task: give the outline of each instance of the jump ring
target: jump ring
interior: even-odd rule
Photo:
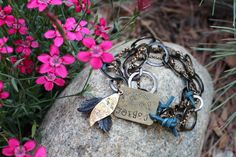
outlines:
[[[204,104],[203,100],[200,96],[196,95],[194,95],[192,96],[200,101],[200,105],[197,109],[196,107],[194,111],[196,111],[196,112],[200,110],[202,109],[200,108],[202,108]]]
[[[116,81],[123,81],[127,86],[127,80],[125,78],[121,77],[117,77],[117,79],[115,80],[111,79],[109,82],[109,85],[111,89],[115,92],[118,92],[119,91],[118,87],[115,86],[113,82]],[[118,80],[118,78],[119,78],[119,79]]]
[[[157,81],[155,76],[151,73],[147,71],[145,71],[143,70],[142,74],[145,75],[150,76],[153,80],[153,84],[154,82],[153,88],[148,92],[152,93],[155,93],[157,89]],[[134,88],[132,86],[132,81],[135,76],[140,74],[140,72],[136,72],[134,73],[129,77],[128,81],[128,85],[130,88]]]
[[[156,39],[153,37],[143,37],[139,39],[138,39],[131,44],[131,48],[135,48],[137,43],[140,41],[145,40],[151,40],[149,44],[155,41]]]

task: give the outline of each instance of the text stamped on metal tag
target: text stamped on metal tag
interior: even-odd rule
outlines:
[[[149,113],[155,113],[157,108],[159,104],[159,99],[158,95],[143,91],[142,90],[134,89],[125,86],[121,86],[120,90],[124,93],[120,96],[118,104],[114,112],[114,114],[116,117],[135,122],[147,125],[152,125],[153,123],[149,116]]]

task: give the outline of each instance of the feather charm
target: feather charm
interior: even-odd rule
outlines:
[[[101,119],[103,120],[98,121],[99,128],[103,131],[107,133],[111,128],[112,124],[112,120],[111,116],[106,116],[108,117]]]
[[[82,102],[81,106],[77,109],[79,112],[86,113],[90,113],[94,108],[103,98],[98,97],[100,98],[95,97],[90,99],[83,101],[85,102]]]

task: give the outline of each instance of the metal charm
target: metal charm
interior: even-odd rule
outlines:
[[[113,94],[105,98],[95,106],[95,107],[92,111],[90,115],[90,126],[92,126],[98,121],[110,115],[115,109],[118,103],[119,97],[120,97],[120,93],[117,93]]]
[[[129,88],[125,86],[121,86],[120,90],[123,94],[121,95],[117,106],[115,110],[114,114],[116,117],[135,122],[147,125],[149,125],[153,124],[153,121],[150,119],[149,114],[155,112],[157,107],[158,107],[159,101],[159,97],[156,95],[151,93],[136,89]]]

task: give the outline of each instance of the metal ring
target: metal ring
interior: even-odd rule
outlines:
[[[111,79],[109,82],[109,85],[111,89],[115,92],[118,92],[120,90],[112,83],[115,81],[122,81],[127,85],[128,84],[126,79],[123,77],[117,77],[117,79],[115,80]]]
[[[197,122],[197,112],[190,110],[189,110],[185,112],[183,116],[184,119],[189,113],[191,113],[194,119],[194,120],[193,124],[189,127],[186,126],[186,122],[184,125],[180,126],[179,130],[180,128],[180,131],[191,131],[195,126]]]
[[[143,69],[142,74],[145,75],[150,76],[153,80],[154,86],[153,84],[153,88],[148,92],[152,93],[155,93],[157,89],[157,81],[155,76],[151,73],[147,71],[144,71]],[[134,73],[129,77],[128,81],[128,85],[130,88],[134,88],[132,86],[132,81],[135,76],[140,74],[140,72],[136,72]]]
[[[190,66],[194,66],[193,65],[191,58],[188,54],[185,54],[184,58],[187,62],[188,60],[190,64]]]
[[[199,85],[201,89],[201,95],[204,91],[204,84],[202,80],[198,74],[196,72],[195,74],[195,78]]]
[[[133,42],[131,45],[132,48],[135,48],[136,44],[140,41],[145,40],[151,40],[150,43],[154,42],[157,40],[153,37],[144,37],[140,38]],[[146,42],[145,41],[145,43],[146,43]]]
[[[110,80],[109,83],[110,88],[115,92],[118,92],[118,88],[116,87],[115,86],[113,83],[114,80]]]
[[[109,78],[115,80],[119,80],[118,76],[119,77],[123,77],[123,74],[120,68],[121,64],[121,61],[118,59],[115,60],[115,61],[118,65],[118,70],[117,68],[119,75],[117,75],[113,76],[108,73],[106,67],[107,69],[107,65],[108,66],[112,63],[104,63],[101,69],[100,69],[103,73],[104,74]]]
[[[203,100],[200,96],[196,95],[193,95],[194,98],[199,99],[200,103],[200,105],[197,109],[196,107],[194,111],[196,111],[196,112],[200,110],[202,109],[200,108],[202,108],[204,104]]]
[[[196,88],[198,89],[195,89],[195,92],[201,96],[204,91],[204,85],[202,80],[196,72],[194,76],[192,79],[192,81],[187,81],[187,85],[186,83],[187,87],[188,88],[186,89],[191,90],[190,88],[190,84],[193,83],[195,83],[193,84],[198,86]],[[196,81],[196,83],[193,82]]]
[[[128,65],[128,62],[131,58],[132,60],[133,55],[131,53],[131,55],[127,57],[127,59],[123,62],[122,66],[124,70],[124,75],[127,79],[131,76],[130,72],[128,68],[130,68],[126,65]],[[142,67],[145,63],[147,58],[148,58],[148,54],[146,53],[142,54],[145,55],[142,57],[144,57],[143,61],[136,66],[135,69],[132,69],[132,74],[133,73],[135,73],[133,71],[136,71]],[[135,77],[136,80],[138,77]]]
[[[165,63],[167,63],[169,59],[169,53],[166,47],[167,46],[165,46],[162,44],[155,42],[153,43],[151,43],[150,46],[154,45],[152,44],[157,44],[159,46],[163,49],[165,54],[163,55],[166,57],[163,58]],[[159,63],[153,62],[149,59],[147,59],[146,63],[152,66],[159,67],[163,66],[165,64],[163,62]]]

